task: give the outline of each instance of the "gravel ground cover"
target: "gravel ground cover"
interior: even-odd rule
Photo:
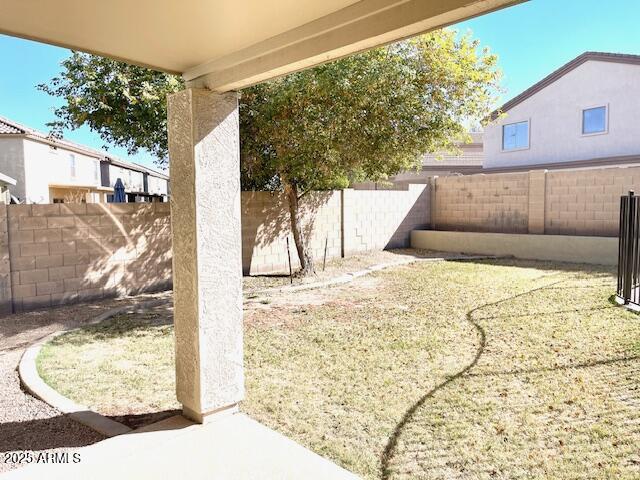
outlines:
[[[59,452],[73,450],[103,440],[102,435],[68,418],[47,404],[26,393],[21,389],[17,370],[17,366],[25,349],[48,335],[57,331],[81,325],[96,316],[116,306],[132,304],[152,297],[144,296],[134,299],[110,300],[92,303],[91,305],[81,304],[12,315],[0,318],[0,461],[0,473],[21,466],[13,463],[5,461],[11,452],[31,451],[36,452]]]

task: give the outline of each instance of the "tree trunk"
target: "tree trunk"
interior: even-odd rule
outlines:
[[[307,276],[315,273],[313,257],[307,244],[307,240],[302,229],[299,207],[298,188],[294,185],[285,182],[285,192],[287,196],[290,216],[291,229],[301,265],[300,276]]]

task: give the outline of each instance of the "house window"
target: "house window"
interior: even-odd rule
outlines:
[[[607,131],[607,110],[606,106],[603,106],[586,109],[584,109],[582,113],[582,132],[584,135],[600,133],[603,133]]]
[[[74,154],[70,154],[69,157],[70,174],[71,178],[76,178],[76,159]]]
[[[506,151],[530,148],[529,147],[529,120],[516,123],[509,124],[502,126],[502,149]]]

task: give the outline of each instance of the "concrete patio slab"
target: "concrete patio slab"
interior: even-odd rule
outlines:
[[[4,480],[43,478],[52,479],[146,479],[232,479],[236,480],[253,479],[321,479],[352,480],[358,477],[243,414],[239,413],[221,416],[203,425],[195,424],[178,415],[138,430],[112,438],[77,451],[81,460],[77,463],[55,464],[33,464],[0,476]]]

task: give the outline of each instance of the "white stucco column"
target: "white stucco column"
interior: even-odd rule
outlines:
[[[201,423],[210,414],[233,409],[244,396],[242,328],[242,287],[238,101],[236,92],[217,94],[207,90],[189,88],[168,98],[168,119],[171,185],[171,215],[173,242],[173,268],[177,398],[182,405],[185,416]]]

